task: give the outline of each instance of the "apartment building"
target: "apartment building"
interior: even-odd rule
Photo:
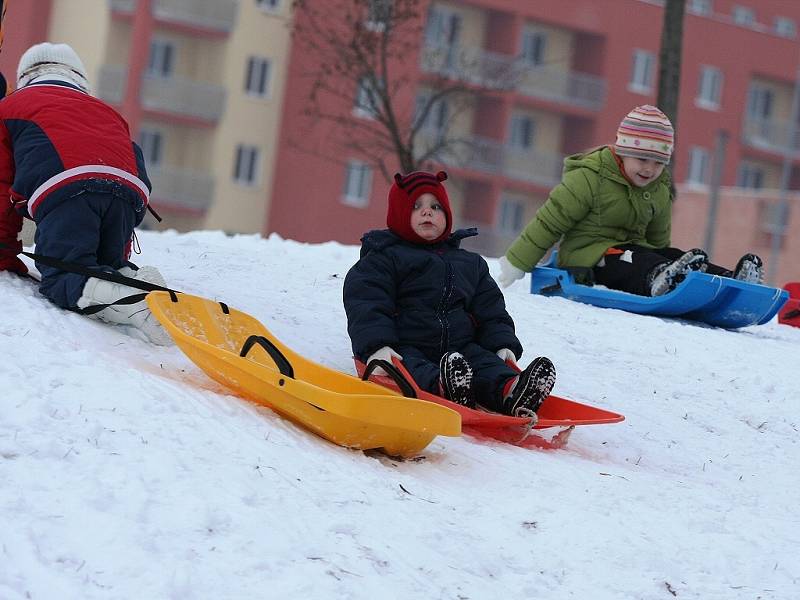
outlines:
[[[355,244],[363,231],[383,225],[389,179],[371,166],[367,155],[341,153],[330,126],[308,119],[307,110],[315,60],[289,34],[295,19],[290,0],[34,0],[11,4],[0,65],[10,74],[26,46],[45,39],[70,42],[84,58],[99,95],[122,110],[146,154],[155,185],[153,204],[166,217],[162,227],[270,233],[309,242],[333,240]],[[410,60],[414,81],[400,99],[407,112],[445,80],[463,82],[472,92],[470,103],[451,125],[472,149],[461,156],[439,156],[436,164],[450,172],[449,188],[458,224],[481,228],[472,248],[498,256],[540,206],[559,179],[563,156],[612,141],[620,119],[632,106],[655,102],[660,38],[664,9],[662,0],[432,0],[421,7],[419,41]],[[800,189],[800,164],[795,153],[800,141],[793,119],[793,93],[800,63],[800,3],[786,0],[687,0],[674,174],[680,192],[674,220],[682,225],[676,244],[691,239],[702,245],[707,220],[697,206],[707,203],[719,134],[725,132],[724,160],[719,169],[723,192],[719,203],[718,262],[735,262],[735,252],[756,251],[768,259],[775,242],[786,257],[800,253],[800,205],[785,216],[776,190],[786,178],[792,190]],[[423,134],[436,139],[453,109],[442,101],[425,122]],[[362,90],[354,84],[349,96],[331,99],[329,109],[357,114]],[[722,220],[726,211],[747,205],[748,219]],[[781,274],[793,262],[783,258]],[[372,0],[378,9],[390,0]]]
[[[261,233],[267,219],[286,69],[286,50],[289,40],[290,0],[32,0],[14,3],[9,7],[6,40],[2,55],[3,71],[12,77],[20,54],[31,44],[45,40],[70,43],[85,62],[94,94],[115,106],[129,121],[132,133],[142,147],[153,184],[152,206],[165,218],[160,226],[148,215],[144,226],[183,229],[213,228],[233,232]]]

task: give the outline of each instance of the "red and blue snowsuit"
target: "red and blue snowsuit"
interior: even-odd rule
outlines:
[[[503,386],[517,374],[494,353],[508,347],[519,359],[523,349],[515,334],[513,321],[506,310],[503,296],[491,275],[485,260],[479,254],[459,248],[462,239],[476,234],[476,229],[456,230],[448,239],[434,244],[418,244],[405,240],[388,230],[373,230],[362,237],[361,258],[349,271],[345,279],[343,297],[353,352],[362,362],[382,346],[390,346],[403,356],[404,365],[422,389],[439,394],[439,361],[444,352],[455,351],[462,353],[473,368],[475,392],[481,404],[499,411]]]
[[[0,270],[22,270],[16,255],[22,248],[17,238],[24,217],[31,218],[37,223],[36,250],[38,254],[89,267],[117,269],[127,264],[134,227],[142,221],[151,189],[141,150],[131,139],[127,123],[112,107],[67,83],[59,81],[42,81],[23,87],[0,101]],[[87,277],[38,264],[42,276],[41,293],[60,306],[73,309],[81,295]]]

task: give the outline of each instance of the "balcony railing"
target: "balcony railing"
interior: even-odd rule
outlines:
[[[455,140],[432,158],[445,164],[470,169],[549,187],[556,185],[561,179],[563,160],[563,155],[534,149],[519,149],[493,139],[472,135]],[[422,132],[418,141],[421,149],[430,148],[436,144],[436,133],[426,134]]]
[[[221,86],[172,77],[168,78],[149,75],[145,75],[142,82],[141,103],[144,109],[168,113],[214,123],[219,120],[224,110],[227,90]],[[121,104],[124,98],[127,69],[122,67],[106,65],[101,68],[95,94],[99,98],[114,104]]]
[[[170,22],[207,29],[230,32],[235,24],[239,0],[152,0],[152,7],[153,15],[157,20]],[[138,0],[109,0],[109,5],[113,11],[124,13],[134,13]]]
[[[146,109],[157,111],[166,112],[210,122],[216,122],[221,116],[224,110],[226,95],[226,89],[221,86],[193,81],[175,77],[167,78],[149,75],[145,75],[142,80],[141,99],[142,106]]]
[[[455,46],[440,46],[425,44],[421,54],[421,67],[423,71],[491,89],[515,90],[525,95],[596,110],[605,105],[606,85],[604,78],[538,65],[532,65],[520,59],[507,55],[485,51],[479,48],[467,48]]]
[[[745,118],[743,125],[742,136],[744,142],[753,147],[775,153],[784,154],[788,150],[794,154],[795,159],[800,158],[797,154],[800,149],[800,126],[795,127],[793,142],[790,148],[789,139],[791,129],[789,121],[759,118]]]
[[[213,201],[215,179],[207,174],[176,167],[160,166],[158,167],[150,167],[148,172],[153,186],[153,197],[156,202],[193,211],[206,211]]]

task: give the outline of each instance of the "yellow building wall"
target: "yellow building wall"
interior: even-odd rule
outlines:
[[[291,2],[283,2],[279,13],[271,13],[261,9],[253,2],[240,2],[238,22],[221,55],[222,65],[218,70],[228,91],[226,109],[217,129],[213,146],[208,149],[211,159],[211,171],[215,178],[215,200],[209,209],[203,226],[208,229],[219,229],[247,233],[258,233],[263,230],[269,208],[269,199],[272,183],[286,75],[290,32],[287,24],[290,14]],[[233,177],[236,149],[240,143],[260,148],[259,175],[255,185],[249,186],[234,182]],[[268,58],[272,64],[267,97],[255,97],[244,92],[247,61],[250,56]]]
[[[55,43],[66,43],[73,47],[86,67],[89,83],[93,88],[98,80],[100,67],[106,64],[106,49],[109,31],[110,15],[109,3],[105,0],[54,0],[48,31],[48,41]]]

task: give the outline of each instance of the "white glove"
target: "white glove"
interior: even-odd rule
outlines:
[[[514,353],[510,349],[506,348],[502,348],[496,352],[496,355],[505,362],[509,360],[516,364],[516,357]]]
[[[372,354],[367,360],[367,366],[375,359],[384,360],[392,364],[392,358],[395,357],[402,361],[402,356],[389,346],[384,346]],[[377,367],[372,373],[376,375],[387,375],[386,371],[380,367]]]
[[[499,263],[501,270],[501,272],[498,278],[498,282],[502,288],[506,288],[519,279],[524,278],[525,272],[511,264],[505,256],[499,257]]]

